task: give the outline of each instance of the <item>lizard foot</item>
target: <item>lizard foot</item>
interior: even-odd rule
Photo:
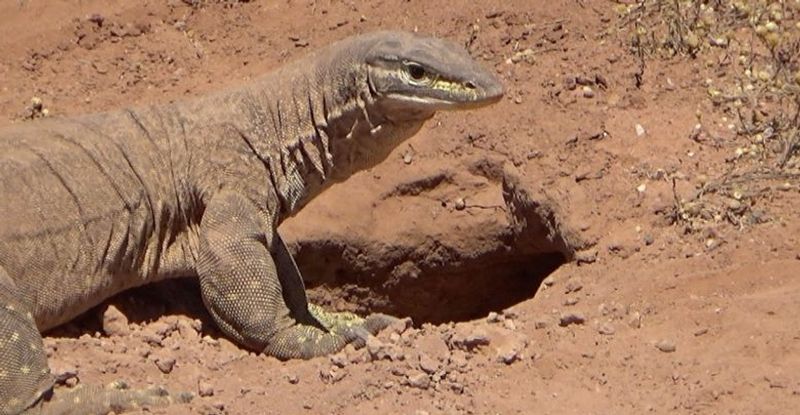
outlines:
[[[313,304],[309,304],[309,311],[325,328],[331,332],[341,334],[346,338],[357,348],[363,347],[366,343],[367,338],[371,335],[375,335],[385,328],[401,320],[389,315],[379,313],[375,313],[363,318],[353,313],[347,312],[329,312],[318,306]]]
[[[284,360],[296,358],[305,359],[336,353],[350,343],[357,348],[365,346],[368,338],[401,319],[382,314],[373,314],[365,318],[360,317],[355,314],[347,312],[329,312],[316,305],[310,304],[307,309],[316,322],[303,321],[282,330],[275,334],[263,350],[265,354]]]
[[[178,403],[189,403],[193,398],[193,394],[186,392],[172,395],[162,387],[153,387],[141,390],[129,389],[127,384],[121,381],[116,381],[104,387],[82,385],[69,389],[56,389],[47,394],[36,404],[22,414],[27,415],[64,415],[71,414],[104,415],[110,412],[119,413],[139,409],[150,406],[165,406]]]

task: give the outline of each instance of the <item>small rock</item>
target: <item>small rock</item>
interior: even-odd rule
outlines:
[[[582,283],[579,279],[575,278],[569,280],[566,285],[565,288],[565,293],[570,294],[568,293],[572,293],[580,291],[583,287]]]
[[[161,372],[165,374],[169,374],[173,370],[177,360],[173,357],[169,357],[165,356],[166,357],[157,357],[154,362]]]
[[[419,360],[419,366],[421,370],[428,374],[433,374],[437,372],[440,368],[440,364],[425,353],[420,353]]]
[[[501,348],[503,349],[498,349],[496,357],[497,357],[497,361],[505,364],[509,365],[517,361],[521,360],[521,350],[513,348]]]
[[[574,254],[574,259],[577,264],[587,264],[596,262],[598,253],[596,249],[587,250],[579,251]]]
[[[428,389],[430,386],[430,379],[428,375],[422,372],[418,372],[411,375],[408,375],[407,384],[412,387],[424,390]]]
[[[477,329],[467,334],[457,333],[451,337],[450,342],[453,347],[463,350],[471,351],[480,346],[490,345],[490,338],[483,330]]]
[[[670,353],[676,351],[676,344],[668,340],[662,340],[658,342],[657,342],[655,346],[659,350],[666,353]]]
[[[387,329],[390,332],[399,335],[403,335],[407,330],[413,326],[413,322],[411,318],[406,317],[406,318],[399,319],[390,325]]]
[[[588,98],[592,98],[595,96],[595,92],[594,91],[590,86],[587,85],[582,87],[582,93],[583,97]]]
[[[409,163],[410,165],[413,161],[413,156],[411,152],[406,152],[403,156],[403,162],[408,165]]]
[[[603,335],[611,335],[615,334],[615,330],[614,326],[608,323],[606,323],[601,325],[598,329],[598,333],[602,334]]]
[[[464,198],[458,197],[454,202],[454,206],[456,210],[461,211],[465,209],[466,207],[466,203]]]
[[[643,136],[646,132],[645,128],[640,124],[637,123],[635,126],[635,130],[637,137],[639,137]]]
[[[347,374],[347,372],[334,366],[328,370],[322,369],[320,371],[320,377],[323,382],[329,384],[333,384],[338,382],[345,378]]]
[[[455,370],[456,371],[462,372],[466,370],[468,366],[468,361],[466,355],[463,351],[455,351],[449,355],[448,360],[448,366],[447,371],[450,372]]]
[[[547,277],[541,282],[548,287],[553,286],[556,282],[556,278],[553,276],[551,275]]]
[[[202,397],[210,397],[214,395],[214,389],[212,384],[206,380],[200,380],[198,383],[198,395]]]
[[[654,242],[654,238],[651,234],[647,233],[643,235],[642,239],[646,246],[649,246],[653,244]]]
[[[336,353],[338,354],[331,355],[330,360],[332,364],[340,368],[344,368],[349,363],[346,355],[342,353]]]
[[[543,329],[547,327],[548,326],[548,322],[546,319],[542,318],[538,319],[534,322],[534,328],[537,329]]]
[[[286,376],[286,378],[289,383],[294,385],[299,383],[299,381],[300,381],[298,376],[294,374],[290,374]]]
[[[185,20],[177,20],[173,25],[173,27],[177,30],[182,32],[186,31],[187,27],[187,24]]]
[[[372,361],[383,360],[397,361],[405,359],[402,352],[396,345],[385,343],[374,336],[369,336],[366,343],[366,348],[370,358]]]
[[[779,374],[774,375],[764,376],[764,380],[768,383],[769,387],[775,389],[775,388],[784,389],[788,387],[789,381]]]
[[[579,301],[579,298],[577,297],[568,297],[564,299],[563,305],[568,306],[572,306],[576,305]]]
[[[628,322],[629,326],[636,329],[640,328],[642,324],[642,320],[641,315],[639,312],[632,312],[629,317]]]
[[[94,23],[99,26],[102,26],[104,21],[105,21],[105,17],[98,13],[94,13],[88,16],[87,17],[87,21]]]
[[[509,318],[505,318],[507,319],[503,320],[503,326],[507,329],[512,331],[516,330],[516,326],[515,321]]]
[[[501,321],[501,318],[499,314],[495,312],[490,312],[487,317],[487,322],[492,323],[497,323]]]
[[[181,338],[188,339],[199,339],[200,337],[201,322],[198,320],[193,320],[183,317],[185,318],[179,318],[177,322],[177,328]]]
[[[586,320],[584,315],[580,313],[574,312],[569,313],[565,313],[560,316],[559,326],[566,327],[570,325],[577,324],[584,324]]]
[[[56,363],[51,362],[51,372],[55,377],[54,381],[58,384],[68,384],[73,379],[77,384],[78,376],[78,371],[77,367],[69,365],[70,366],[62,366]]]
[[[103,313],[102,320],[103,330],[105,334],[111,337],[116,336],[127,336],[131,332],[128,319],[115,305],[108,305]]]

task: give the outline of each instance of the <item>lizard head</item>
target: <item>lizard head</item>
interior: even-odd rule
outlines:
[[[431,114],[439,110],[464,109],[480,107],[494,103],[503,97],[503,86],[495,76],[472,59],[465,49],[449,41],[405,32],[383,32],[376,43],[368,51],[366,59],[370,89],[373,95],[381,104],[398,110],[424,114]]]

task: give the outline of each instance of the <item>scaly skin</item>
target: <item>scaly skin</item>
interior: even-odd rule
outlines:
[[[364,318],[348,313],[332,313],[308,304],[300,273],[276,230],[279,224],[330,185],[381,161],[401,142],[413,134],[438,110],[476,108],[499,100],[503,89],[492,74],[480,68],[461,48],[443,41],[402,32],[379,32],[343,40],[241,87],[180,103],[29,123],[0,130],[0,401],[0,414],[77,412],[90,415],[186,400],[186,396],[169,397],[162,390],[136,391],[115,387],[54,390],[39,332],[64,323],[122,290],[167,278],[194,275],[199,279],[204,303],[223,333],[244,347],[283,359],[315,357],[335,352],[350,343],[362,346],[367,338],[396,319],[378,313]]]

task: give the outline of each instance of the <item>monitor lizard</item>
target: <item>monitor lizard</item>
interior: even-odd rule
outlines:
[[[463,47],[447,41],[406,32],[382,31],[346,38],[272,71],[248,83],[209,95],[175,102],[72,117],[46,119],[0,128],[0,414],[103,413],[190,399],[186,394],[169,395],[163,389],[129,390],[120,385],[55,388],[40,333],[68,321],[123,290],[176,276],[197,276],[204,303],[221,332],[243,347],[282,359],[309,358],[333,353],[352,343],[358,345],[396,319],[384,314],[360,315],[330,312],[308,302],[300,273],[276,228],[327,187],[384,160],[395,147],[418,131],[437,111],[477,108],[499,101],[504,89],[494,74],[474,61]]]

